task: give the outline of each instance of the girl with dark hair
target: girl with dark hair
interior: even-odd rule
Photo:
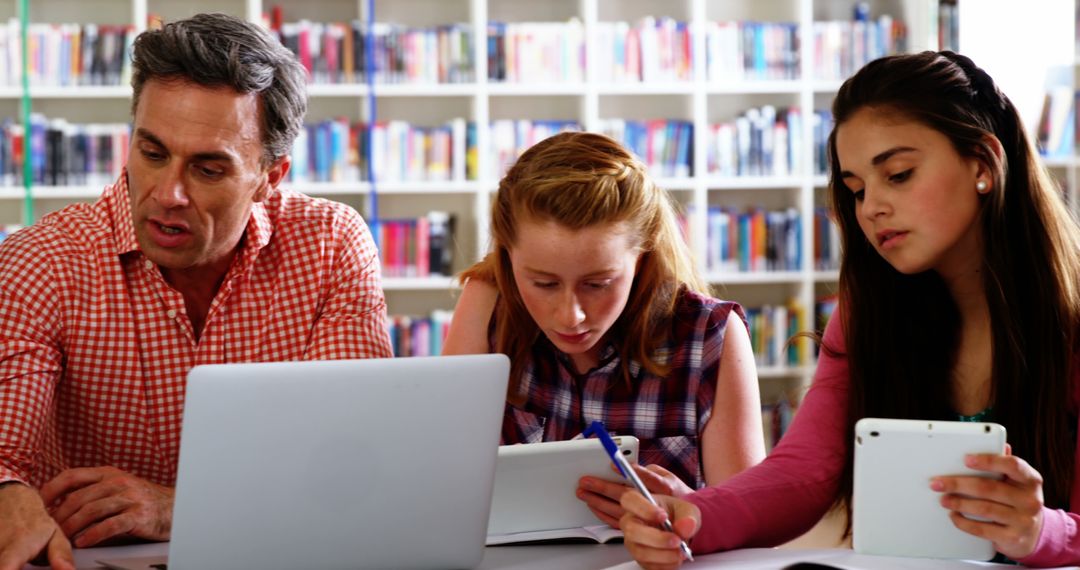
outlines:
[[[950,52],[928,52],[876,59],[844,83],[833,104],[835,125],[829,139],[831,204],[843,238],[839,310],[826,328],[815,379],[791,428],[769,459],[723,485],[708,488],[681,500],[661,496],[662,509],[650,506],[638,493],[627,493],[621,502],[628,513],[622,520],[628,549],[646,568],[672,568],[682,561],[673,535],[654,527],[661,516],[671,516],[677,532],[697,553],[778,544],[804,533],[834,504],[851,509],[854,422],[863,417],[993,421],[1007,427],[1011,454],[968,456],[967,466],[1000,476],[1000,481],[974,477],[937,477],[928,483],[958,529],[991,540],[1001,555],[1031,566],[1056,566],[1080,563],[1080,484],[1076,469],[1078,325],[1080,321],[1080,231],[1039,160],[1012,103],[969,58]]]

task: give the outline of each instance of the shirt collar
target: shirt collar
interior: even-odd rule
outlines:
[[[601,342],[603,343],[600,350],[598,364],[584,375],[587,375],[594,371],[605,369],[616,363],[617,352],[614,342],[605,336]],[[541,335],[548,345],[557,359],[563,364],[566,369],[576,375],[579,375],[570,356],[556,347],[545,335]]]
[[[104,191],[102,197],[111,213],[118,255],[140,251],[135,235],[132,215],[130,194],[127,179],[126,167],[118,180]],[[273,228],[265,203],[256,203],[253,207],[246,231],[243,250],[260,250],[269,244]]]
[[[126,168],[119,178],[114,184],[106,188],[102,197],[112,215],[112,224],[115,234],[115,240],[118,254],[121,255],[140,250],[135,236],[131,208],[130,194],[128,189]]]

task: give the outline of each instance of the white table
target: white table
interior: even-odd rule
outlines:
[[[486,548],[484,558],[477,570],[535,570],[559,568],[598,569],[630,561],[630,557],[622,544],[538,544],[532,545],[499,546]],[[121,558],[166,555],[168,543],[151,543],[123,546],[81,549],[75,551],[76,566],[80,570],[94,570],[102,568],[93,561],[100,559]],[[40,570],[44,567],[28,566],[23,570]]]

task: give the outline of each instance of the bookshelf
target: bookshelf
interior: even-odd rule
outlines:
[[[718,0],[548,0],[374,0],[375,21],[419,27],[461,23],[473,29],[473,80],[461,83],[379,84],[374,88],[379,120],[406,120],[415,125],[436,126],[458,117],[476,123],[477,148],[486,149],[492,144],[492,120],[574,121],[593,131],[616,119],[657,119],[685,121],[692,126],[692,171],[686,176],[659,178],[659,182],[683,205],[689,218],[690,242],[700,261],[709,250],[707,226],[709,207],[792,209],[802,219],[797,236],[800,264],[792,270],[752,272],[706,271],[717,295],[753,307],[794,302],[806,311],[801,328],[810,328],[815,300],[834,291],[838,272],[814,264],[814,210],[824,203],[825,177],[813,169],[814,135],[808,121],[816,109],[827,109],[841,77],[822,78],[815,65],[813,36],[817,22],[850,21],[855,2],[826,0],[772,0],[765,2]],[[346,22],[367,17],[367,0],[33,0],[29,15],[31,22],[130,25],[138,32],[146,28],[148,14],[172,21],[202,11],[220,11],[260,22],[273,6],[281,6],[284,21]],[[489,205],[499,177],[491,153],[478,152],[477,178],[444,182],[389,182],[377,184],[379,218],[417,217],[431,210],[448,211],[456,217],[454,272],[462,270],[487,250]],[[709,125],[734,119],[748,109],[765,105],[796,110],[807,123],[792,145],[803,159],[784,175],[722,176],[707,173]],[[489,80],[487,29],[492,23],[573,22],[581,28],[584,57],[583,81],[503,83]],[[599,29],[621,21],[632,26],[648,16],[686,24],[693,58],[684,80],[620,81],[598,68]],[[711,77],[705,56],[708,45],[704,31],[710,22],[751,21],[790,26],[801,38],[789,79]],[[77,123],[128,121],[130,87],[124,86],[30,87],[33,111]],[[448,277],[394,278],[384,280],[391,314],[427,314],[436,309],[453,309],[456,284]],[[887,13],[907,27],[908,50],[935,48],[937,0],[874,0],[867,3],[872,18]],[[310,86],[309,122],[345,117],[351,122],[368,121],[365,84],[319,84]],[[369,217],[372,187],[364,182],[304,182],[286,186],[347,203]],[[794,365],[758,364],[765,402],[784,390],[805,385],[814,370],[810,358]],[[33,187],[35,218],[74,201],[92,201],[101,191],[97,186]],[[0,224],[19,223],[22,188],[0,188]],[[22,91],[19,86],[0,86],[0,117],[17,117]],[[0,18],[16,18],[18,1],[0,1]]]

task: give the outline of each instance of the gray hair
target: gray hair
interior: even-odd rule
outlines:
[[[242,94],[255,93],[261,98],[261,139],[264,151],[262,159],[264,166],[289,153],[294,140],[302,128],[307,106],[306,73],[294,54],[286,48],[271,34],[259,26],[226,14],[207,13],[167,24],[160,30],[149,30],[139,35],[134,42],[132,85],[134,91],[132,113],[137,109],[142,89],[148,80],[183,80],[209,87],[227,86]]]

